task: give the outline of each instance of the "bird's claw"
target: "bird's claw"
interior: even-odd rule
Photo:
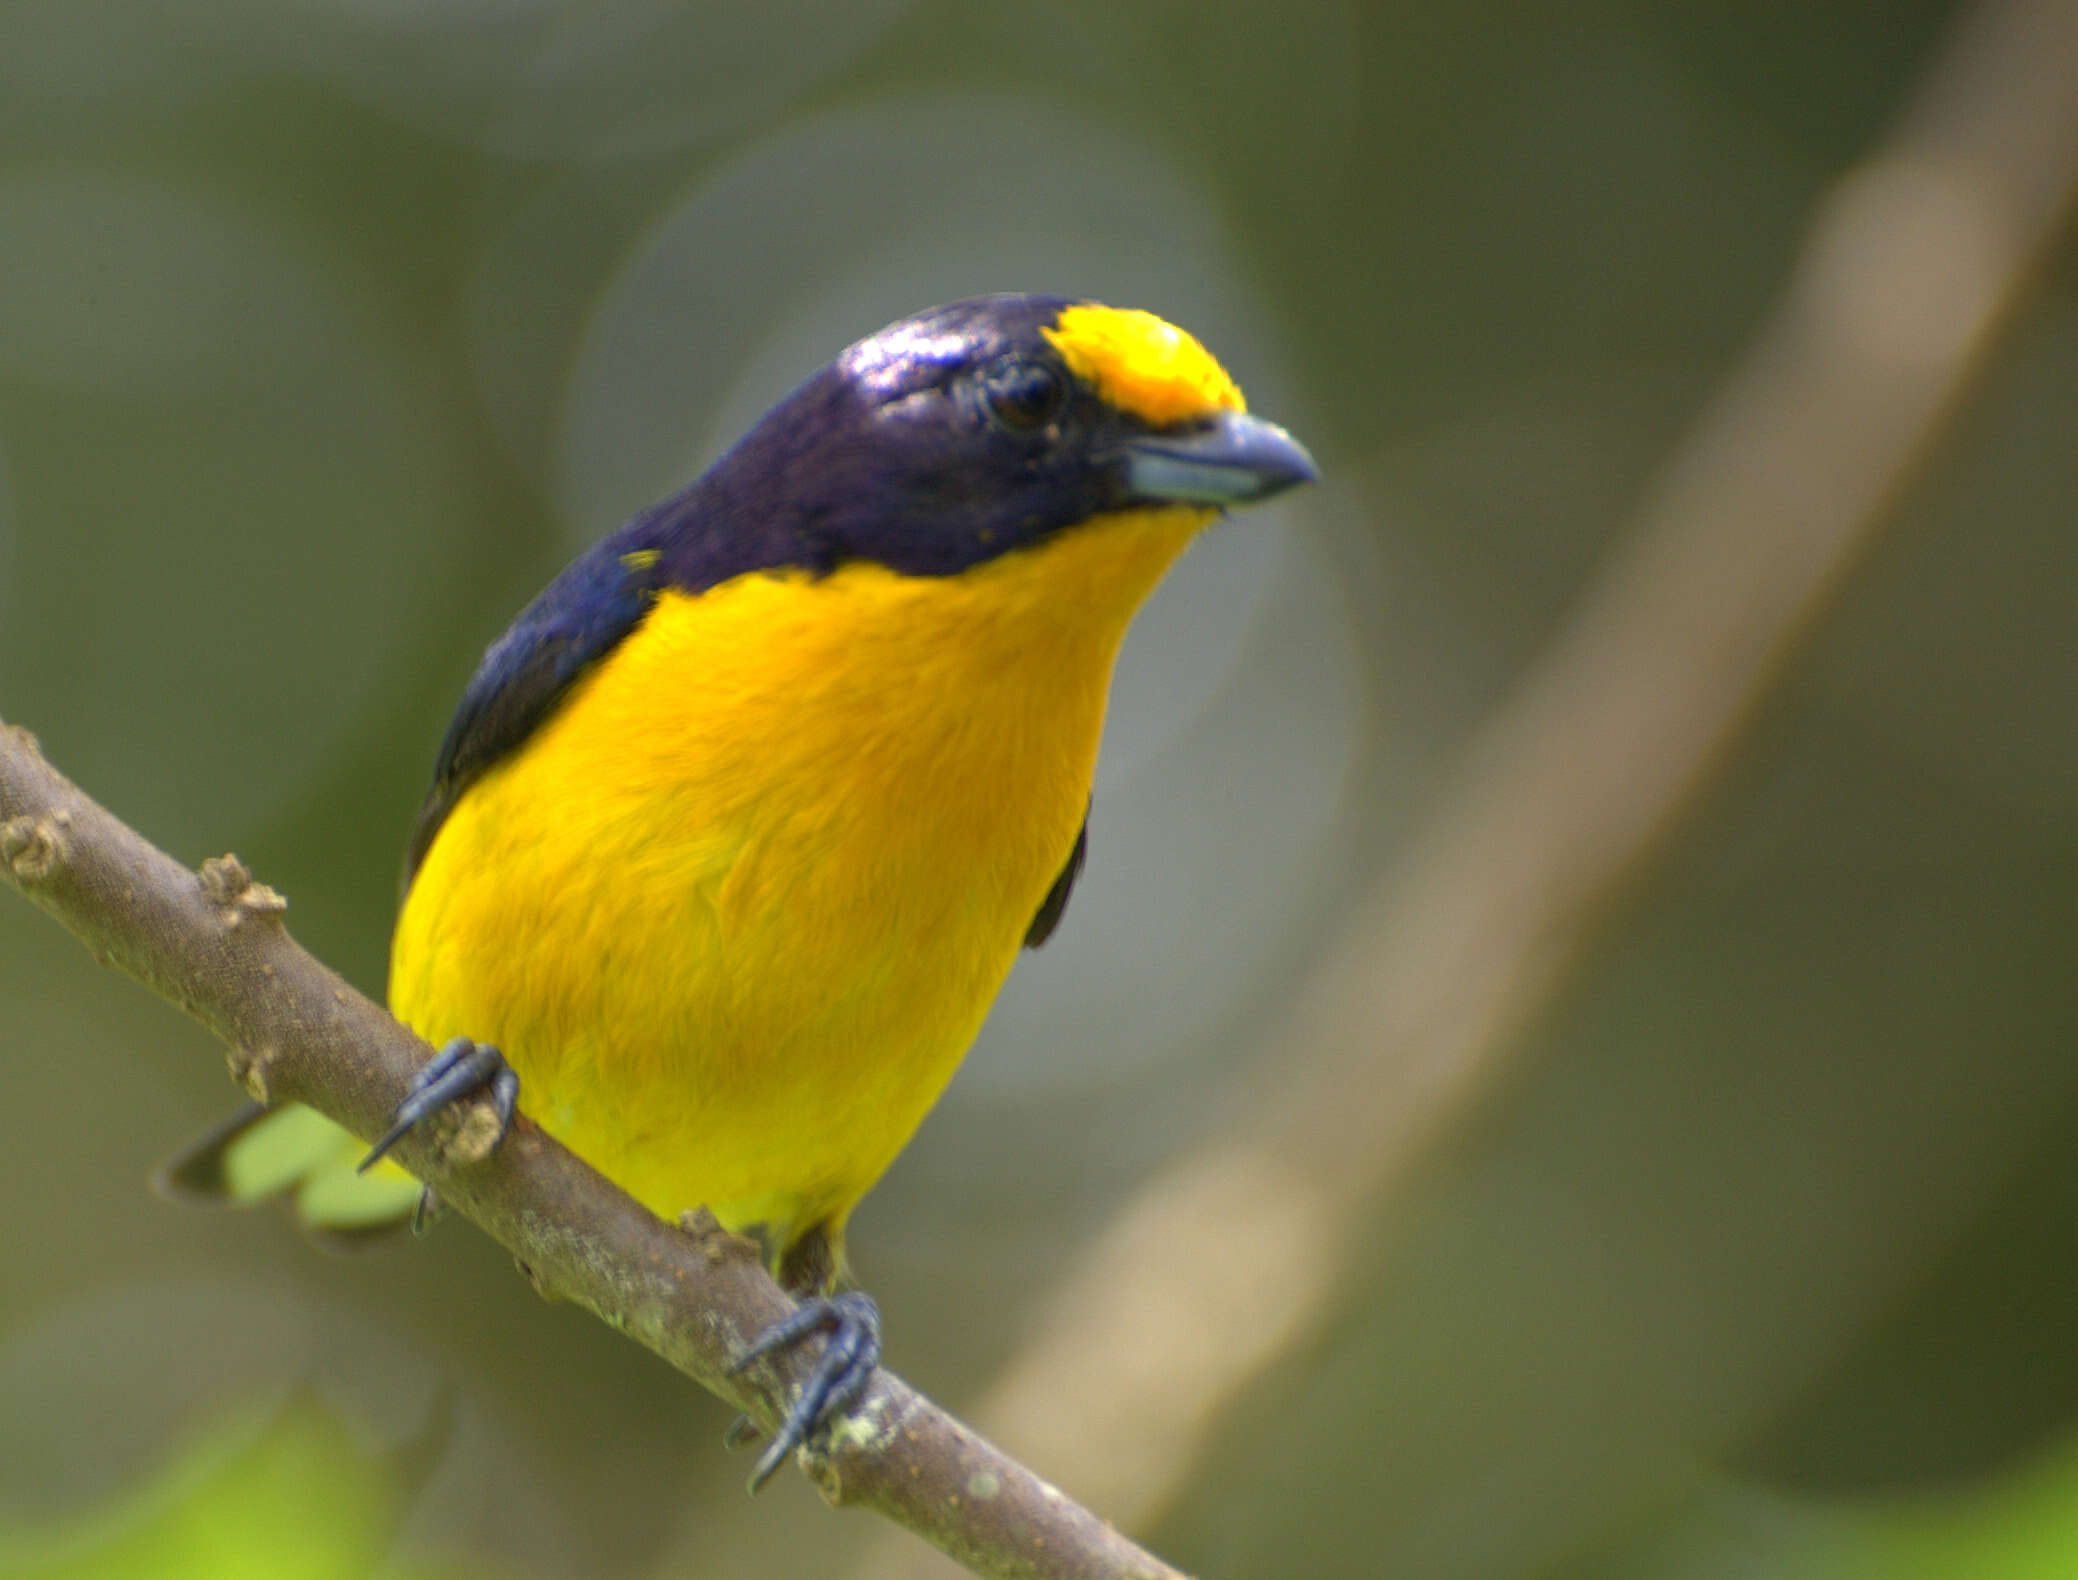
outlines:
[[[788,1348],[815,1332],[826,1336],[814,1370],[751,1471],[749,1486],[754,1493],[796,1449],[824,1430],[862,1395],[881,1357],[881,1338],[879,1312],[871,1297],[857,1290],[810,1299],[764,1330],[730,1369],[738,1373],[778,1350]],[[732,1446],[749,1438],[734,1425],[728,1434]]]
[[[416,1076],[407,1095],[392,1113],[390,1125],[359,1164],[356,1172],[366,1172],[417,1125],[464,1098],[488,1089],[498,1121],[493,1148],[510,1130],[518,1099],[518,1079],[496,1047],[461,1036],[451,1039]]]

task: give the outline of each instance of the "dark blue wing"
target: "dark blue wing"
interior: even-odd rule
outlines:
[[[1027,931],[1023,945],[1029,949],[1036,949],[1044,945],[1052,935],[1063,916],[1073,889],[1086,861],[1088,841],[1088,818],[1087,813],[1065,865],[1045,896]]]

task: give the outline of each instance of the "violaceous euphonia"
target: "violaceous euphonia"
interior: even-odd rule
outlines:
[[[441,1049],[375,1153],[307,1109],[247,1109],[168,1167],[175,1187],[243,1200],[289,1194],[307,1225],[336,1234],[365,1231],[411,1215],[419,1186],[393,1163],[365,1167],[412,1124],[463,1094],[489,1088],[507,1117],[520,1090],[532,1119],[660,1215],[707,1206],[727,1228],[761,1234],[777,1279],[804,1304],[753,1352],[827,1333],[820,1369],[759,1465],[759,1479],[863,1386],[879,1356],[878,1314],[863,1293],[843,1292],[845,1223],[946,1086],[1018,954],[1055,932],[1085,859],[1092,778],[1113,664],[1130,619],[1170,565],[1221,511],[1316,477],[1312,458],[1284,429],[1247,414],[1239,388],[1195,339],[1152,314],[1048,296],[996,295],[930,309],[859,341],[797,388],[701,477],[582,553],[490,646],[461,699],[411,836],[390,964],[389,1003],[399,1019]]]

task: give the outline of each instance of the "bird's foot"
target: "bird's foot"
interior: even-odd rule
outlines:
[[[368,1170],[416,1126],[463,1099],[484,1090],[489,1093],[496,1121],[496,1132],[478,1155],[486,1157],[509,1132],[518,1100],[518,1079],[496,1047],[461,1036],[451,1039],[416,1076],[407,1095],[392,1113],[391,1123],[358,1166],[359,1173]],[[428,1205],[422,1198],[421,1211]]]
[[[776,1351],[793,1346],[812,1333],[826,1336],[814,1370],[752,1470],[748,1486],[754,1493],[796,1449],[827,1428],[863,1394],[882,1354],[880,1320],[875,1302],[863,1292],[851,1291],[805,1300],[792,1313],[767,1327],[730,1369],[738,1373]],[[739,1422],[727,1435],[732,1448],[755,1434],[741,1429],[749,1423]]]

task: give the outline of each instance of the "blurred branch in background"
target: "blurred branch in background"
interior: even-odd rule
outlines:
[[[296,944],[279,922],[286,903],[227,856],[190,871],[115,819],[47,765],[29,732],[0,723],[0,873],[108,963],[192,1015],[227,1043],[233,1074],[259,1101],[308,1104],[366,1139],[380,1132],[431,1050]],[[397,1158],[511,1252],[544,1296],[574,1301],[771,1428],[806,1379],[815,1355],[799,1346],[738,1373],[734,1363],[753,1337],[792,1309],[744,1240],[727,1234],[705,1213],[669,1227],[522,1117],[494,1152],[491,1114],[482,1103],[439,1136],[415,1132],[398,1144]],[[962,1427],[883,1368],[824,1449],[799,1456],[830,1503],[875,1509],[943,1548],[976,1573],[1011,1580],[1163,1580],[1176,1572]]]
[[[2078,186],[2078,7],[2065,0],[2016,0],[1969,12],[1890,137],[1823,204],[1779,306],[1693,433],[1677,448],[1641,509],[1635,529],[1541,662],[1471,744],[1435,820],[1357,912],[1235,1103],[1249,1120],[1153,1177],[1053,1299],[1024,1350],[974,1412],[980,1425],[1134,1528],[1148,1528],[1187,1482],[1210,1423],[1266,1367],[1326,1328],[1354,1245],[1388,1198],[1507,1076],[1526,1030],[1578,968],[1619,905],[1693,816],[1794,657],[1875,543],[1978,383],[1992,350],[2064,225]],[[914,1552],[875,1551],[862,1574],[923,1574]]]

